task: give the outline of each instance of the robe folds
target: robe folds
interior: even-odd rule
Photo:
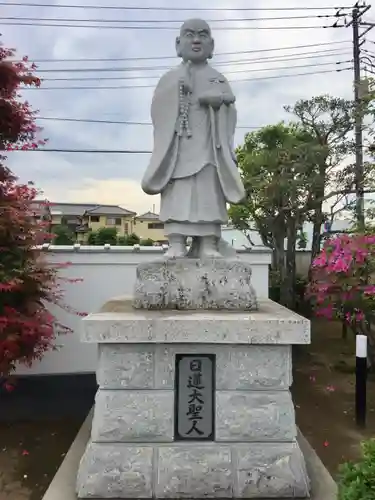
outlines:
[[[166,234],[175,232],[189,236],[200,236],[212,234],[219,236],[220,225],[227,222],[227,214],[226,203],[238,204],[243,200],[245,193],[241,178],[238,171],[233,145],[237,116],[234,104],[222,106],[212,114],[207,106],[200,105],[197,98],[205,92],[214,89],[224,93],[232,93],[227,80],[208,64],[196,67],[191,65],[192,92],[190,99],[188,118],[192,136],[188,137],[185,131],[181,137],[178,133],[179,129],[179,82],[186,74],[186,67],[184,63],[162,76],[154,93],[151,109],[151,115],[154,131],[154,144],[151,159],[142,181],[142,190],[148,194],[161,194],[161,206],[159,219],[166,224]],[[214,119],[216,131],[212,131],[212,119]]]

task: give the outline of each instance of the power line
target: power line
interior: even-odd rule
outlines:
[[[132,125],[147,126],[151,126],[152,122],[125,121],[117,120],[90,119],[78,118],[53,117],[41,117],[37,116],[36,118],[37,120],[50,121],[74,122],[83,123],[90,123],[111,124]],[[236,129],[258,129],[262,126],[246,126],[237,126]]]
[[[372,58],[375,58],[375,53],[366,49],[362,49],[363,53],[364,52]]]
[[[155,10],[156,11],[203,11],[207,12],[220,11],[292,11],[303,10],[316,11],[338,9],[348,9],[352,6],[342,6],[338,7],[326,6],[317,7],[305,6],[298,7],[260,8],[245,8],[241,7],[229,8],[213,8],[191,7],[192,8],[184,7],[166,7],[162,6],[152,7],[128,6],[109,6],[66,4],[27,3],[25,2],[12,2],[10,5],[9,2],[0,2],[0,5],[5,5],[8,7],[16,6],[29,7],[45,7],[58,8],[81,9],[106,10],[136,10],[140,11],[144,10],[149,11]]]
[[[29,150],[15,149],[9,151],[12,152],[32,152],[30,151],[37,152],[52,152],[75,153],[92,153],[97,154],[95,153],[106,154],[149,154],[153,152],[149,150],[108,150],[100,149],[96,150],[90,149],[75,149],[53,148],[44,148],[40,149],[36,149],[27,149]]]
[[[0,17],[0,20],[13,21],[51,22],[75,22],[84,23],[88,22],[109,24],[114,23],[153,23],[157,24],[162,23],[177,23],[181,24],[186,20],[174,19],[152,19],[148,20],[144,19],[85,19],[60,18],[22,17],[18,16],[16,17]],[[331,18],[343,17],[347,14],[341,13],[337,15],[333,14],[324,14],[289,16],[266,17],[244,18],[232,18],[212,19],[208,19],[205,21],[211,23],[220,22],[243,22],[264,21],[268,21],[312,19]]]
[[[257,68],[253,69],[245,68],[235,70],[227,71],[226,74],[251,73],[267,71],[284,70],[289,70],[295,68],[299,69],[304,68],[308,68],[333,65],[338,65],[352,62],[352,60],[344,60],[346,61],[331,62],[333,61],[311,64],[307,64],[287,66],[279,66],[268,68]],[[138,76],[96,77],[88,77],[58,78],[54,78],[46,79],[46,81],[92,81],[115,80],[140,80],[145,79],[160,78],[160,75],[140,75]]]
[[[90,86],[55,87],[24,87],[22,90],[89,90],[114,90],[131,89],[150,88],[154,88],[156,85],[129,85],[127,86]],[[350,68],[344,68],[332,70],[326,70],[311,72],[281,75],[277,75],[265,77],[229,80],[231,83],[244,82],[262,81],[266,80],[284,78],[305,76],[346,71],[352,70],[351,66]]]
[[[61,23],[57,24],[47,23],[6,22],[5,22],[1,26],[19,26],[42,27],[73,28],[82,28],[105,29],[115,29],[138,30],[179,30],[178,26],[173,27],[169,26],[127,26],[129,25],[119,26],[93,25],[85,24],[67,24]],[[333,28],[333,25],[315,25],[311,26],[305,25],[307,26],[244,26],[246,27],[238,26],[214,27],[215,31],[225,31],[248,30],[291,30],[314,29],[320,29]],[[336,28],[343,27],[341,26],[336,26]]]
[[[257,64],[267,61],[269,63],[304,60],[305,59],[314,59],[324,57],[335,57],[347,54],[348,50],[344,52],[342,51],[330,49],[324,51],[304,52],[293,54],[289,57],[288,55],[261,57],[262,58],[239,59],[224,61],[220,61],[212,66],[221,66],[244,65],[252,63]],[[154,65],[152,66],[136,66],[120,67],[98,68],[52,68],[38,70],[38,73],[60,73],[91,72],[118,72],[139,71],[170,70],[170,65]]]
[[[143,56],[139,57],[138,56],[123,58],[88,58],[66,59],[41,59],[29,57],[29,59],[36,63],[55,62],[103,62],[128,61],[151,60],[176,59],[177,55],[169,55],[167,56],[153,56],[147,57]],[[307,48],[331,45],[335,45],[345,43],[352,43],[351,40],[345,40],[341,41],[335,41],[301,45],[278,47],[263,49],[258,49],[243,51],[215,53],[215,57],[220,56],[245,54],[260,53],[284,50],[292,50],[302,48]],[[331,49],[335,51],[339,49]]]

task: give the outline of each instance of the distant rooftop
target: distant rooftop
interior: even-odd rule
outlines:
[[[149,211],[145,213],[136,217],[136,219],[157,220],[159,220],[159,214],[154,213],[150,211]]]
[[[59,214],[69,216],[83,216],[85,213],[99,215],[114,215],[112,216],[121,215],[136,215],[136,212],[125,209],[117,205],[104,205],[96,203],[86,203],[82,204],[76,203],[66,203],[49,203],[50,209],[52,214]],[[41,200],[35,200],[32,204],[37,206],[43,201]]]

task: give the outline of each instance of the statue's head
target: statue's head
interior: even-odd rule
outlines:
[[[211,31],[209,25],[204,20],[198,19],[191,19],[184,22],[180,30],[180,34],[176,40],[176,47],[177,55],[185,61],[199,62],[203,62],[208,59],[212,58],[214,49],[214,41],[211,35]]]

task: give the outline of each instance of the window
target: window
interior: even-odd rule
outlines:
[[[121,222],[122,222],[121,218],[119,218],[107,217],[106,222],[107,225],[114,226],[121,226]]]
[[[90,221],[93,222],[100,222],[100,217],[98,216],[90,216]]]
[[[164,224],[162,223],[149,223],[148,225],[148,229],[164,229]]]

